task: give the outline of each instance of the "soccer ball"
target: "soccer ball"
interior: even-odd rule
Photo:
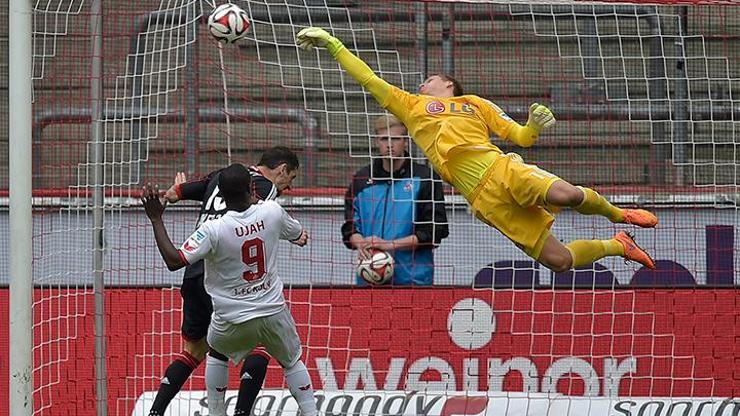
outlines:
[[[361,260],[358,265],[357,270],[360,277],[371,285],[381,285],[389,282],[394,272],[394,259],[390,254],[384,251],[375,249],[371,249],[371,255],[369,258]]]
[[[211,13],[208,19],[208,27],[211,34],[220,42],[229,44],[235,42],[245,36],[250,24],[247,14],[243,9],[233,4],[226,3],[219,6]]]

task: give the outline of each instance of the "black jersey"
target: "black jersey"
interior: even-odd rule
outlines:
[[[221,196],[218,185],[221,169],[212,172],[200,179],[183,183],[176,187],[177,196],[181,200],[192,200],[201,201],[199,216],[196,225],[196,229],[203,223],[221,216],[227,211],[225,202]],[[273,183],[262,175],[257,167],[251,165],[248,169],[251,175],[251,194],[261,200],[273,200],[279,196],[279,192]],[[202,260],[186,267],[183,279],[195,278],[204,274],[204,265]]]

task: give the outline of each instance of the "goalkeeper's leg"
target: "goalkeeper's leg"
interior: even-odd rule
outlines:
[[[655,215],[646,210],[638,209],[622,209],[615,206],[595,191],[589,188],[575,186],[563,180],[558,180],[551,185],[547,192],[545,203],[559,207],[571,207],[578,212],[587,215],[600,215],[605,217],[615,223],[627,223],[637,225],[644,228],[655,227],[658,221]]]
[[[572,268],[588,265],[599,259],[609,256],[621,256],[628,260],[637,262],[651,269],[655,268],[654,262],[647,252],[638,246],[632,237],[626,233],[620,231],[612,240],[576,240],[564,245],[553,236],[549,235],[544,244],[541,252],[537,260],[544,265],[555,272],[564,272]]]

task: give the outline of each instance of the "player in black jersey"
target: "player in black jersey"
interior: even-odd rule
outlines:
[[[161,381],[160,386],[148,416],[162,416],[171,401],[191,374],[206,357],[207,348],[206,337],[212,311],[211,299],[203,287],[204,271],[203,261],[186,267],[180,292],[183,299],[183,319],[181,332],[184,342],[183,350],[168,367]],[[289,148],[277,146],[269,149],[264,152],[258,164],[250,167],[253,201],[275,199],[285,190],[290,188],[298,172],[299,162],[297,157]],[[226,206],[219,192],[218,183],[221,170],[215,170],[199,180],[186,181],[184,173],[178,173],[172,186],[165,192],[164,199],[169,203],[175,203],[181,200],[196,200],[202,202],[196,228],[204,222],[222,216],[226,211]],[[257,348],[244,361],[241,371],[241,389],[247,393],[252,406],[260,390],[265,377],[270,357],[263,349]],[[215,381],[223,387],[213,386],[208,387],[225,392],[228,379],[228,365],[226,357],[212,350],[208,355],[208,364],[209,378]]]

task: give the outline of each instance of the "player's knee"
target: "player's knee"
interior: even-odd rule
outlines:
[[[554,273],[561,273],[566,272],[571,269],[570,262],[566,262],[564,259],[560,259],[562,260],[553,263],[547,268],[551,269]]]
[[[548,254],[541,256],[540,261],[545,266],[549,269],[556,273],[560,273],[568,271],[572,266],[572,258],[569,252],[559,252],[546,253]]]
[[[547,202],[554,205],[572,207],[576,206],[582,203],[584,196],[583,191],[577,187],[570,184],[564,181],[558,181],[552,185],[547,194]]]
[[[196,359],[200,362],[204,360],[208,350],[208,346],[204,337],[199,340],[192,341],[190,340],[185,340],[184,350],[186,351]]]
[[[574,207],[580,205],[584,199],[584,195],[583,191],[579,188],[571,185],[567,192],[566,198],[568,202],[568,206]]]

